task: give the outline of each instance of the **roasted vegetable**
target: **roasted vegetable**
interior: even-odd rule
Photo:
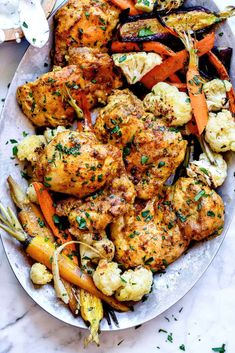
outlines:
[[[1,203],[0,207],[2,214],[0,214],[0,227],[12,236],[22,243],[27,254],[36,261],[44,264],[47,268],[51,269],[54,254],[56,249],[54,244],[49,240],[45,241],[43,237],[38,236],[34,237],[30,237],[23,229],[13,211],[8,206],[7,210]],[[80,268],[69,258],[63,254],[59,256],[59,268],[62,278],[98,297],[107,303],[115,309],[124,312],[129,311],[129,307],[121,303],[114,298],[106,296],[97,289],[91,277],[82,272]]]
[[[168,11],[179,8],[181,6],[184,4],[185,0],[158,0],[157,3],[157,10],[160,11]]]
[[[7,180],[9,186],[11,197],[17,207],[21,209],[18,215],[21,224],[26,233],[33,237],[38,236],[42,237],[45,241],[49,240],[53,243],[55,239],[50,229],[47,227],[45,218],[44,217],[38,206],[30,202],[26,195],[22,189],[14,180],[10,175]],[[76,295],[76,290],[73,289],[70,283],[69,283],[64,280],[62,280],[65,287],[68,293],[69,299],[68,305],[73,314],[77,316],[78,312],[77,307],[78,303]]]
[[[171,35],[169,31],[165,26],[178,31],[194,31],[194,32],[203,30],[232,16],[235,15],[235,7],[229,7],[226,11],[218,13],[214,13],[202,7],[192,7],[184,10],[180,10],[161,17],[156,17],[156,15],[138,15],[131,17],[127,17],[126,22],[121,25],[119,29],[119,34],[123,42],[124,41],[138,41],[166,39]]]
[[[136,5],[135,3],[135,8],[139,11],[147,12],[148,13],[152,11],[153,11],[156,0],[137,0]]]
[[[88,323],[90,328],[90,334],[85,340],[85,346],[89,343],[93,341],[98,345],[99,345],[99,329],[100,321],[102,320],[103,316],[103,308],[101,300],[88,292],[82,289],[81,288],[80,293],[80,294],[81,315],[84,321]]]
[[[159,82],[163,82],[170,76],[176,72],[180,70],[185,66],[187,62],[188,54],[186,50],[179,51],[175,56],[170,57],[163,61],[163,63],[159,65],[154,68],[141,79],[141,82],[150,90],[155,84]],[[200,41],[196,43],[196,47],[198,50],[198,55],[201,56],[205,54],[210,50],[211,50],[214,45],[215,36],[213,32],[204,38]]]

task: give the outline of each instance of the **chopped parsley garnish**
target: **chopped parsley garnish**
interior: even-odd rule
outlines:
[[[165,162],[164,161],[160,161],[158,164],[158,168],[160,168],[164,166],[165,166]]]
[[[78,217],[77,215],[76,220],[78,224],[79,229],[82,230],[83,230],[87,229],[86,222],[86,221],[83,217],[79,216]]]
[[[208,176],[209,175],[207,169],[203,168],[200,168],[200,172],[201,171]]]
[[[81,146],[82,145],[78,144],[74,146],[69,148],[65,146],[61,146],[63,145],[59,143],[59,144],[56,145],[55,148],[57,150],[60,152],[64,153],[68,155],[72,155],[75,156],[80,155],[80,150]]]
[[[125,61],[127,57],[127,55],[126,54],[122,55],[120,58],[119,56],[118,62],[121,63]]]
[[[60,224],[60,220],[59,216],[55,214],[54,216],[53,214],[53,221],[55,225],[56,225]]]
[[[18,151],[18,147],[16,146],[15,145],[12,149],[12,153],[15,157],[17,155]]]
[[[172,334],[171,332],[167,337],[167,340],[171,343],[173,343],[173,339]]]
[[[212,351],[220,353],[225,353],[226,352],[225,345],[225,343],[224,345],[223,343],[221,347],[213,348],[212,347]]]
[[[154,34],[154,32],[150,29],[150,25],[149,27],[144,27],[140,29],[138,33],[138,37],[143,37],[148,36]]]
[[[215,217],[215,213],[213,211],[209,210],[207,213],[207,216],[211,217]]]
[[[45,225],[44,221],[39,218],[37,220],[40,227],[43,228]]]
[[[28,28],[28,24],[24,21],[22,24],[23,27]]]
[[[178,211],[176,213],[177,218],[182,222],[184,223],[185,221],[186,223],[187,217],[183,215]]]
[[[131,150],[130,151],[130,147],[126,146],[125,146],[123,150],[123,158],[125,158],[129,155]]]
[[[149,157],[144,155],[142,155],[141,158],[141,163],[142,165],[147,164],[147,163],[149,159]]]
[[[185,345],[183,344],[179,346],[179,349],[183,351],[185,351]]]
[[[199,201],[201,198],[202,197],[205,195],[205,190],[201,190],[201,192],[200,190],[194,198],[195,201]]]
[[[152,257],[148,258],[150,259],[145,260],[144,264],[147,265],[148,265],[155,259]]]

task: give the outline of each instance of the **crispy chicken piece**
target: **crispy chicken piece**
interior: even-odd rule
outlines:
[[[155,272],[165,268],[169,264],[176,260],[187,248],[190,242],[190,238],[185,237],[181,232],[176,220],[176,216],[168,206],[157,202],[153,199],[147,203],[144,209],[138,211],[134,208],[127,214],[117,219],[111,226],[111,238],[116,248],[115,257],[116,261],[122,265],[126,269],[142,265],[150,269]]]
[[[71,194],[79,197],[83,197],[91,194],[103,188],[106,184],[111,182],[123,165],[120,151],[116,147],[109,145],[104,145],[98,141],[94,134],[90,132],[80,132],[67,130],[57,134],[55,138],[45,147],[35,168],[35,178],[43,183],[51,190],[62,193]]]
[[[24,113],[32,122],[35,126],[50,126],[55,127],[61,125],[70,125],[76,117],[75,111],[70,105],[64,95],[65,85],[70,89],[70,93],[73,99],[77,101],[79,106],[81,101],[81,92],[85,93],[87,100],[87,109],[94,107],[98,102],[105,103],[109,94],[113,88],[117,88],[121,86],[120,76],[113,70],[114,66],[112,61],[108,54],[100,54],[84,48],[71,51],[71,56],[70,60],[76,64],[62,68],[58,68],[54,71],[44,74],[34,82],[29,82],[17,88],[17,99]]]
[[[55,16],[55,52],[54,61],[55,65],[59,65],[63,66],[66,65],[66,57],[69,47],[86,47],[97,48],[101,51],[107,51],[106,45],[111,38],[112,32],[117,25],[120,12],[120,10],[107,0],[69,0],[63,7],[58,10]]]
[[[71,226],[70,232],[75,235],[80,239],[84,239],[84,233],[92,233],[97,239],[97,233],[99,233],[98,237],[102,234],[106,227],[116,218],[128,212],[134,201],[136,193],[133,185],[127,176],[124,170],[121,170],[121,175],[114,178],[110,184],[104,189],[89,197],[84,200],[80,200],[73,197],[58,202],[57,205],[56,211],[59,216],[67,216]]]
[[[162,122],[154,117],[151,113],[145,113],[142,102],[127,89],[122,91],[117,90],[109,97],[107,105],[99,112],[94,129],[97,137],[103,141],[119,147],[123,150],[123,155],[127,172],[134,184],[139,198],[146,199],[150,199],[159,192],[159,190],[168,178],[176,169],[183,160],[185,155],[187,142],[182,137],[181,133],[174,129],[164,126]]]
[[[176,214],[178,220],[178,224],[185,237],[199,241],[204,239],[211,235],[219,234],[222,232],[224,221],[224,206],[222,198],[213,190],[208,187],[209,186],[204,185],[196,179],[190,178],[180,178],[173,187],[167,188],[167,195],[166,199],[170,202]]]

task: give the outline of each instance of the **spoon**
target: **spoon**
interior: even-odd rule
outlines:
[[[20,24],[26,38],[30,44],[36,47],[40,48],[44,46],[48,40],[49,36],[49,26],[43,9],[41,5],[41,0],[19,0],[19,12]]]

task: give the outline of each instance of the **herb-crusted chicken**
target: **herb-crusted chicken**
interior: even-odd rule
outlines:
[[[190,178],[180,178],[173,187],[169,187],[167,191],[167,198],[176,214],[178,220],[178,224],[185,237],[190,238],[197,241],[202,240],[212,235],[217,235],[222,232],[224,221],[224,206],[222,198],[213,190],[196,179]]]
[[[122,83],[118,74],[114,70],[114,66],[112,61],[108,54],[99,54],[95,51],[84,48],[81,49],[71,50],[70,62],[76,64],[67,66],[63,68],[58,67],[54,71],[44,74],[35,81],[24,84],[17,89],[17,99],[24,113],[32,122],[35,126],[50,126],[55,127],[61,125],[71,125],[76,116],[74,109],[70,105],[66,96],[65,87],[70,90],[71,97],[80,105],[81,101],[81,93],[85,94],[87,102],[87,109],[90,109],[100,103],[105,103],[109,94],[113,88],[119,88]]]
[[[89,132],[80,132],[67,130],[57,134],[55,138],[45,147],[35,168],[35,175],[36,179],[43,182],[51,190],[62,193],[71,194],[78,197],[83,197],[92,194],[103,187],[115,177],[122,164],[121,153],[116,147],[109,145],[104,145],[98,141],[93,133]]]
[[[190,241],[190,237],[186,237],[182,234],[178,225],[177,225],[175,213],[166,205],[157,202],[153,199],[147,203],[144,209],[140,211],[133,208],[131,212],[121,217],[111,225],[111,238],[116,248],[115,259],[119,263],[125,268],[131,268],[142,265],[150,269],[155,272],[161,270],[174,261],[185,251],[188,246]]]
[[[101,51],[107,51],[106,47],[108,42],[111,39],[112,31],[117,26],[120,10],[107,0],[83,0],[79,1],[75,0],[69,0],[62,8],[58,10],[55,16],[55,52],[54,61],[55,65],[65,66],[66,62],[66,56],[68,53],[68,47],[82,47],[97,48]]]
[[[149,199],[158,193],[159,189],[183,160],[185,154],[187,142],[183,139],[181,134],[176,129],[166,127],[159,119],[155,119],[153,115],[145,112],[141,101],[127,90],[117,90],[108,98],[108,103],[100,112],[97,118],[94,130],[98,138],[105,142],[108,142],[122,149],[127,172],[135,186],[138,198]]]

